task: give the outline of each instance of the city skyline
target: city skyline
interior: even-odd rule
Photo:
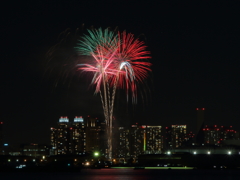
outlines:
[[[230,136],[227,138],[233,138],[237,141],[240,137],[237,128],[231,125],[213,124],[207,124],[200,115],[201,122],[199,126],[195,126],[199,123],[199,117],[197,117],[194,123],[193,122],[194,126],[179,123],[173,124],[169,124],[169,123],[165,125],[161,124],[156,124],[142,123],[136,122],[130,125],[124,126],[118,124],[117,121],[113,121],[113,135],[114,143],[119,142],[116,138],[116,134],[120,132],[119,130],[123,128],[125,130],[135,127],[136,128],[151,128],[156,127],[161,129],[160,133],[163,139],[168,138],[168,133],[171,132],[171,129],[178,128],[184,128],[184,135],[188,140],[192,137],[193,139],[189,141],[189,143],[183,145],[191,146],[190,144],[199,146],[199,142],[207,145],[206,137],[210,135],[206,133],[214,133],[219,140],[213,140],[218,143],[216,144],[209,143],[212,145],[216,145],[218,146],[222,144],[223,137],[218,133],[223,132],[231,134],[235,136]],[[100,119],[96,117],[90,116],[89,115],[84,117],[82,116],[75,116],[74,118],[70,118],[67,116],[63,116],[59,117],[58,121],[56,121],[54,126],[48,128],[48,134],[50,134],[47,141],[37,141],[33,142],[25,141],[12,143],[7,140],[5,132],[3,127],[4,127],[3,122],[0,122],[1,127],[0,136],[1,136],[0,141],[2,146],[6,146],[14,149],[18,149],[21,144],[40,144],[48,145],[56,146],[56,141],[54,145],[52,137],[58,132],[60,126],[69,129],[71,131],[81,126],[80,131],[84,132],[83,129],[88,126],[94,130],[96,128],[100,128],[101,133],[97,137],[101,139],[99,142],[101,147],[106,146],[104,138],[106,138],[106,131],[104,134],[105,128],[105,122],[104,118]],[[196,108],[197,111],[201,110],[206,108]],[[92,135],[87,138],[92,138],[91,136],[96,136],[92,134]],[[30,135],[27,132],[26,135]],[[93,140],[93,144],[96,142]],[[42,131],[47,134],[44,130]],[[67,126],[65,127],[65,123]],[[220,141],[220,137],[222,138]],[[94,147],[94,145],[91,146]]]
[[[50,3],[46,6],[43,2],[26,4],[22,3],[13,8],[10,4],[6,4],[2,36],[4,46],[1,63],[1,73],[2,91],[1,95],[2,105],[0,117],[5,132],[6,140],[12,143],[19,142],[46,142],[49,138],[49,127],[53,126],[60,116],[67,116],[71,117],[83,115],[89,115],[99,117],[103,116],[99,96],[93,95],[94,88],[88,86],[89,80],[82,80],[77,72],[70,78],[61,79],[56,87],[57,73],[65,67],[59,65],[75,51],[69,47],[62,49],[58,56],[62,58],[54,71],[49,74],[46,56],[49,49],[59,42],[58,36],[69,27],[73,33],[79,28],[85,29],[93,26],[97,28],[116,27],[144,38],[152,57],[151,61],[153,70],[150,80],[148,89],[141,88],[138,104],[133,106],[127,102],[121,95],[121,90],[117,96],[114,116],[119,124],[126,125],[138,122],[142,123],[147,122],[153,125],[170,123],[171,124],[191,124],[196,118],[195,108],[206,108],[205,119],[208,124],[231,125],[239,131],[240,127],[239,116],[239,61],[239,27],[236,22],[238,22],[238,3],[232,2],[206,3],[168,2],[148,3],[141,1],[136,4],[131,2],[126,6],[120,3],[118,8],[109,5],[93,4],[89,2],[73,3],[60,1],[58,4]],[[123,14],[117,15],[120,9],[125,9]],[[28,133],[35,134],[29,138]],[[42,133],[41,129],[45,129],[46,133]],[[104,9],[110,10],[107,14]],[[144,101],[140,98],[145,95]]]
[[[231,146],[237,148],[239,145],[239,134],[233,126],[209,125],[203,125],[199,133],[189,132],[187,125],[180,124],[176,125],[170,125],[166,127],[160,125],[154,126],[147,124],[136,123],[126,127],[118,126],[114,126],[113,143],[113,158],[124,158],[124,159],[133,157],[136,158],[142,154],[166,154],[170,152],[191,152],[191,154],[198,153],[206,154],[209,150],[217,148],[219,152],[224,154],[231,150]],[[47,156],[58,155],[82,155],[97,152],[103,157],[108,159],[107,144],[107,134],[105,128],[106,124],[98,119],[88,116],[84,118],[81,116],[77,116],[71,120],[67,117],[60,117],[58,121],[54,127],[49,128],[51,135],[49,139],[51,143],[20,143],[20,145],[14,147],[6,143],[1,148],[1,155],[7,155],[8,153],[13,156],[17,155],[40,156],[42,153]],[[0,136],[2,133],[0,130]]]

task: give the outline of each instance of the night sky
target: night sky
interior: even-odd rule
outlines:
[[[117,92],[114,116],[118,125],[128,125],[137,122],[150,125],[193,124],[196,119],[196,107],[205,107],[205,124],[232,125],[234,129],[240,131],[239,95],[240,89],[239,79],[240,57],[239,53],[240,41],[239,9],[240,5],[239,1],[172,1],[168,0],[144,1],[82,1],[37,1],[18,1],[2,4],[1,32],[1,102],[0,121],[4,122],[5,143],[13,144],[20,143],[50,143],[50,127],[56,126],[60,116],[67,116],[72,120],[74,116],[89,115],[102,118],[102,109],[99,95],[94,95],[94,87],[89,86],[91,79],[76,71],[73,65],[77,58],[74,48],[80,35],[92,26],[98,28],[117,27],[121,31],[125,30],[134,34],[146,43],[151,54],[152,72],[146,81],[148,85],[139,89],[139,98],[137,106],[127,102],[125,94],[121,90]]]

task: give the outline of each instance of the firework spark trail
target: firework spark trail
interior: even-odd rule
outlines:
[[[92,30],[88,30],[89,35],[85,35],[80,39],[77,47],[76,47],[80,54],[83,55],[91,55],[91,53],[96,51],[99,46],[105,47],[109,47],[109,49],[110,49],[115,46],[116,48],[117,44],[117,40],[116,42],[117,36],[114,32],[113,32],[108,29],[103,30],[100,28],[98,29]]]
[[[92,80],[92,84],[96,84],[96,88],[95,92],[100,92],[101,99],[104,112],[104,114],[107,126],[111,127],[107,129],[109,147],[108,148],[110,153],[111,151],[112,153],[112,145],[111,147],[112,141],[111,143],[112,131],[110,130],[112,127],[110,117],[111,117],[111,113],[109,113],[110,109],[110,101],[111,103],[110,94],[110,90],[108,80],[109,80],[109,76],[111,76],[115,75],[114,71],[110,67],[112,63],[116,50],[114,51],[107,50],[103,47],[99,46],[96,51],[97,52],[92,52],[91,55],[94,59],[95,61],[95,65],[87,64],[84,67],[83,63],[80,68],[81,69],[88,72],[94,72],[94,76]],[[101,91],[101,85],[103,85],[103,91]],[[110,160],[112,156],[109,152],[109,156]]]
[[[150,67],[151,63],[145,61],[143,61],[152,57],[149,56],[150,52],[146,51],[146,47],[143,42],[139,40],[134,38],[134,35],[130,33],[128,35],[125,31],[122,33],[118,33],[118,46],[117,52],[115,57],[114,66],[118,71],[116,74],[117,74],[113,80],[113,82],[117,82],[118,83],[116,85],[120,88],[126,89],[127,98],[128,100],[128,94],[130,90],[132,94],[132,99],[134,103],[136,100],[137,92],[137,88],[136,83],[140,82],[147,77],[149,71],[151,71]]]
[[[126,34],[126,32],[121,33],[118,33],[119,40],[118,43],[118,53],[117,51],[114,61],[115,59],[115,68],[118,70],[115,77],[114,82],[111,101],[110,112],[110,136],[112,136],[112,118],[116,89],[118,85],[118,82],[120,87],[125,85],[127,92],[127,99],[128,97],[128,93],[129,87],[132,92],[133,101],[136,101],[136,95],[137,90],[136,87],[136,82],[134,81],[142,81],[145,77],[146,79],[147,72],[151,70],[150,69],[151,64],[147,62],[140,62],[139,60],[147,59],[151,57],[147,55],[150,53],[146,51],[145,52],[146,47],[143,42],[139,41],[138,39],[134,40],[134,38],[133,34]],[[119,81],[120,78],[120,83]]]
[[[142,41],[135,39],[133,34],[128,34],[124,31],[123,33],[118,32],[117,35],[107,29],[103,30],[100,28],[97,30],[88,31],[90,35],[89,36],[85,35],[80,41],[78,48],[80,54],[85,55],[91,56],[95,59],[93,63],[83,64],[80,65],[79,70],[87,72],[92,72],[93,74],[92,84],[96,85],[95,93],[100,92],[100,95],[104,112],[104,114],[107,126],[108,142],[108,158],[111,159],[112,157],[112,124],[114,101],[117,88],[121,88],[126,89],[127,99],[130,90],[132,94],[133,101],[136,101],[137,91],[137,83],[142,83],[147,76],[150,70],[151,63],[144,61],[150,58],[149,53],[146,49],[146,47]],[[101,89],[102,86],[103,92]]]

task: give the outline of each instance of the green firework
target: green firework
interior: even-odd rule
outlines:
[[[97,48],[100,46],[106,48],[118,47],[117,46],[117,41],[118,35],[108,29],[101,30],[103,29],[101,28],[97,29],[91,30],[87,30],[89,34],[88,35],[84,34],[79,41],[79,43],[77,43],[77,47],[76,48],[78,52],[82,55],[85,55],[89,56],[90,55],[94,52],[96,52]]]

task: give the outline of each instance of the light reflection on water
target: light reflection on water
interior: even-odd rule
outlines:
[[[6,172],[0,172],[0,180],[24,179],[25,180],[84,180],[155,180],[159,179],[168,180],[213,180],[226,179],[231,180],[239,179],[240,175],[240,170],[147,170],[141,169],[143,170],[123,169],[84,169],[80,172],[54,172],[50,173],[42,172],[18,172],[14,173]]]

